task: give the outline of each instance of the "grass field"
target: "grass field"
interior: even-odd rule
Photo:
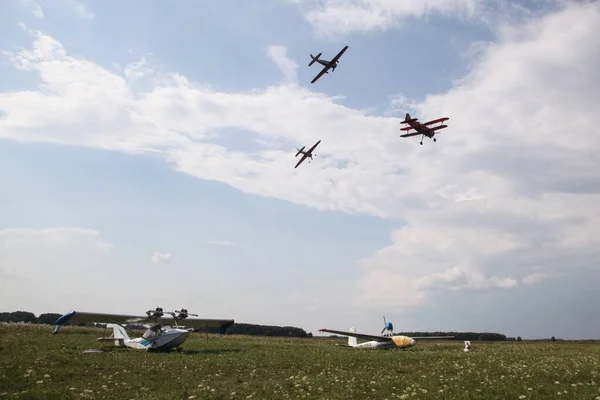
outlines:
[[[58,335],[51,335],[52,327],[42,325],[0,324],[0,399],[245,399],[275,399],[298,398],[333,399],[600,399],[600,343],[485,343],[473,342],[473,352],[464,354],[462,342],[421,342],[410,350],[358,350],[334,345],[345,341],[325,339],[289,339],[243,336],[208,337],[194,333],[183,346],[184,352],[154,353],[103,346],[106,352],[98,354],[82,354],[83,350],[102,346],[94,340],[100,336],[108,336],[104,329],[64,327]]]

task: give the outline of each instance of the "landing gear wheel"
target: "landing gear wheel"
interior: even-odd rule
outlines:
[[[437,141],[436,138],[433,138],[433,141],[436,142]]]
[[[420,145],[423,145],[423,142],[421,140]]]

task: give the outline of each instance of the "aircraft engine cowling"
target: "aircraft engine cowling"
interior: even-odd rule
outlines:
[[[414,345],[414,341],[412,338],[405,336],[394,336],[393,335],[392,340],[397,347],[402,348],[410,347]]]

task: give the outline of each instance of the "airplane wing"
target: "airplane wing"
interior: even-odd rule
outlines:
[[[406,134],[400,135],[400,137],[410,137],[420,135],[422,135],[422,133],[420,133],[415,131],[415,132],[408,133]]]
[[[435,131],[443,129],[449,126],[447,125],[443,124],[445,125],[436,126],[438,127],[429,128],[430,131]]]
[[[344,53],[348,48],[348,46],[345,46],[331,61],[330,63],[332,64],[336,62]]]
[[[320,144],[321,140],[320,140],[310,148],[307,152],[308,153],[310,153]]]
[[[324,329],[319,329],[320,332],[325,332],[337,334],[354,337],[366,340],[372,340],[380,342],[385,342],[392,341],[392,337],[386,337],[374,335],[363,334],[351,332],[340,331],[327,329],[323,328]]]
[[[409,126],[408,127],[400,128],[401,131],[411,131],[409,130],[414,129],[413,127]]]
[[[308,157],[307,154],[303,154],[302,158],[299,160],[295,167],[296,168]]]
[[[129,324],[139,324],[158,323],[168,325],[174,325],[175,319],[172,315],[167,312],[162,317],[154,318],[144,315],[136,315],[114,314],[72,311],[57,319],[55,323],[56,327],[53,333],[57,333],[60,327],[68,322],[108,323],[124,325]],[[177,321],[179,324],[191,327],[220,327],[224,329],[235,323],[233,319],[209,319],[187,318]]]
[[[327,66],[323,67],[323,68],[319,73],[311,82],[312,83],[314,83],[330,68],[328,64]]]
[[[450,119],[446,117],[442,117],[444,118],[441,118],[433,120],[432,120],[421,124],[426,126],[431,125],[437,123],[443,122],[448,120]]]

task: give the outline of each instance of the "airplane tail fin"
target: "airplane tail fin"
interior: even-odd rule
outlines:
[[[304,150],[305,146],[304,145],[301,149],[297,149],[298,152],[296,153],[295,157],[296,157]]]
[[[357,339],[358,338],[349,336],[348,339],[348,346],[355,346],[358,344]],[[355,327],[351,327],[348,331],[353,333],[357,331],[356,330]]]
[[[308,66],[312,66],[314,63],[314,62],[318,61],[319,57],[323,54],[322,53],[318,53],[316,57],[311,54],[310,55],[310,56],[312,60],[309,64]]]
[[[404,123],[416,122],[419,119],[417,118],[411,118],[410,114],[408,113],[406,113],[405,118],[403,122]]]
[[[130,338],[125,330],[121,325],[115,324],[106,324],[107,328],[113,327],[113,335],[109,338],[98,338],[98,342],[113,341],[115,346],[124,346],[124,340],[130,340]]]
[[[130,338],[125,330],[122,326],[117,324],[113,324],[113,335],[115,339],[121,339],[130,340]]]

